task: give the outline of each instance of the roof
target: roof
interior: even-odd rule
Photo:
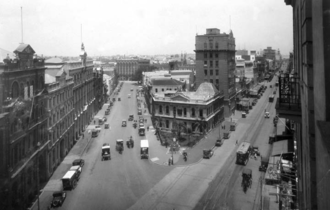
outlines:
[[[182,85],[184,84],[179,81],[175,79],[169,78],[162,78],[160,79],[153,79],[151,82],[153,87],[154,86],[177,86]]]
[[[241,143],[241,144],[237,150],[237,153],[243,153],[243,154],[247,152],[250,146],[250,143],[246,142],[245,142]]]
[[[102,149],[106,149],[109,148],[110,150],[110,146],[108,145],[106,146],[102,146]]]
[[[45,61],[45,65],[50,64],[63,64],[64,63],[63,59],[56,57],[52,57],[54,58],[50,58],[46,60]]]
[[[49,84],[55,82],[56,82],[56,77],[50,74],[46,73],[45,74],[45,84]]]
[[[149,145],[148,140],[141,140],[140,145],[142,147],[149,147]]]
[[[75,173],[75,171],[68,171],[63,177],[62,179],[71,179],[71,178]]]
[[[15,53],[19,52],[20,53],[24,52],[27,48],[30,48],[31,52],[29,53],[35,53],[35,52],[29,44],[20,44],[16,49],[14,52]]]
[[[219,92],[215,86],[211,83],[207,82],[203,82],[203,84],[202,82],[196,91],[195,94],[197,95],[201,95],[206,96],[204,95],[209,95],[213,96],[219,93]]]

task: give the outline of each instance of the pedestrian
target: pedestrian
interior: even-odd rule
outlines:
[[[168,163],[169,167],[171,164],[171,158],[169,158]]]
[[[235,145],[239,144],[238,143],[238,140],[237,139]]]
[[[149,126],[147,126],[147,131],[149,131]]]

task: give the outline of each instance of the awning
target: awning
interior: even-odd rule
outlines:
[[[282,141],[277,141],[273,143],[272,153],[271,156],[279,156],[283,153],[287,153],[288,151],[288,140],[280,140]]]

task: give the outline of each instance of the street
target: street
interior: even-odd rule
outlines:
[[[133,204],[171,170],[171,168],[163,167],[156,164],[153,164],[146,159],[140,159],[140,139],[144,139],[138,135],[138,131],[132,127],[132,121],[127,121],[127,127],[121,127],[122,120],[127,120],[130,114],[134,114],[135,119],[138,119],[136,99],[135,96],[137,87],[131,83],[124,83],[119,95],[115,98],[121,97],[121,101],[116,100],[109,116],[107,115],[107,121],[110,125],[110,129],[106,129],[102,126],[102,130],[98,137],[90,139],[91,143],[87,147],[85,153],[82,158],[85,160],[85,165],[76,189],[68,192],[68,196],[61,209],[78,209],[82,210],[99,209],[126,209]],[[111,148],[111,160],[101,161],[101,148],[103,143],[109,143]],[[115,148],[115,143],[117,139],[124,139],[124,150],[122,154],[118,153]],[[134,148],[126,148],[126,141],[131,135],[134,140]],[[99,112],[99,116],[103,116],[106,106]],[[131,94],[131,98],[128,98],[128,94]],[[129,90],[134,87],[134,91]]]
[[[232,133],[231,140],[238,139],[239,143],[231,153],[226,162],[210,185],[210,186],[194,209],[241,209],[260,209],[261,193],[261,182],[263,179],[264,173],[259,171],[258,168],[260,165],[260,157],[257,157],[257,160],[251,157],[246,166],[238,165],[235,163],[236,159],[236,150],[240,142],[246,141],[259,148],[260,154],[262,156],[269,156],[269,154],[271,147],[268,143],[269,134],[273,131],[274,126],[272,120],[275,115],[275,103],[268,103],[268,96],[272,94],[274,87],[275,78],[274,77],[271,83],[265,83],[268,87],[264,94],[258,101],[257,105],[253,107],[253,108],[247,116],[248,117],[239,119],[239,124],[236,130]],[[252,169],[252,186],[244,193],[241,186],[242,178],[242,172],[243,168],[248,168]],[[264,110],[270,111],[270,118],[264,118]],[[268,86],[272,84],[273,89]]]

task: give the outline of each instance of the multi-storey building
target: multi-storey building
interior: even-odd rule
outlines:
[[[58,65],[54,66],[50,65],[46,70],[45,75],[45,81],[47,93],[47,103],[46,107],[48,115],[48,120],[47,127],[49,132],[48,137],[49,142],[48,145],[48,160],[47,158],[48,165],[47,172],[49,176],[55,171],[57,167],[64,158],[68,153],[73,146],[75,142],[74,133],[74,125],[73,88],[74,84],[73,79],[63,68],[63,65]],[[51,63],[55,63],[64,62],[57,58],[52,58],[45,61]]]
[[[196,58],[196,85],[197,87],[202,83],[206,81],[212,83],[219,91],[223,91],[225,98],[226,105],[225,106],[225,116],[227,117],[231,115],[234,111],[236,106],[236,102],[235,98],[236,94],[235,81],[235,39],[233,35],[232,30],[229,34],[223,33],[221,34],[219,29],[215,28],[211,28],[206,30],[206,35],[196,35],[196,42],[195,46]]]
[[[1,121],[2,125],[0,135],[5,138],[0,139],[1,159],[1,178],[1,202],[0,206],[6,209],[24,209],[28,208],[39,190],[39,184],[47,179],[47,150],[48,140],[47,121],[44,78],[45,69],[44,64],[44,59],[36,56],[34,51],[30,45],[26,44],[21,44],[14,52],[17,58],[13,59],[8,58],[4,60],[4,65],[0,66],[1,100]]]
[[[123,60],[116,60],[117,64],[115,68],[115,71],[118,76],[119,80],[131,80],[134,76],[139,67],[139,64],[138,59],[127,59]]]
[[[216,89],[213,84],[204,81],[198,88],[196,92],[178,92],[174,94],[170,94],[159,92],[152,95],[153,104],[152,109],[153,116],[157,123],[158,128],[169,131],[178,129],[178,125],[184,127],[186,131],[188,129],[192,132],[202,133],[211,129],[224,120],[224,110],[223,106],[224,94]]]
[[[276,52],[273,48],[272,50],[272,47],[267,47],[267,48],[263,50],[263,56],[267,59],[269,59],[275,61],[275,56]]]
[[[79,61],[72,61],[64,62],[59,59],[50,58],[46,64],[48,69],[55,68],[59,68],[64,70],[67,76],[73,77],[74,86],[73,87],[73,97],[74,119],[74,136],[77,140],[99,109],[100,106],[103,102],[103,95],[99,94],[96,98],[95,92],[95,88],[99,89],[103,84],[103,80],[99,78],[99,74],[93,74],[94,66],[92,60],[87,61],[87,54],[85,51],[84,45],[82,43],[80,56],[81,60]],[[95,75],[97,78],[93,79]],[[96,88],[94,87],[96,84]]]
[[[290,120],[294,131],[294,141],[296,145],[295,156],[295,161],[296,176],[292,178],[293,188],[294,186],[293,195],[294,204],[299,203],[292,208],[299,209],[330,209],[330,137],[329,133],[330,129],[330,105],[329,101],[330,89],[329,76],[330,56],[329,46],[330,44],[329,28],[330,24],[328,16],[330,5],[328,0],[312,1],[314,0],[285,0],[286,4],[292,6],[293,16],[293,36],[294,50],[292,60],[292,68],[289,64],[289,73],[279,76],[279,97],[276,104],[276,109],[279,116]],[[287,204],[286,200],[291,200],[284,193],[280,192],[280,201],[281,209]]]
[[[104,101],[106,101],[107,96],[105,91],[104,90],[103,72],[103,71],[102,67],[95,67],[93,70],[94,85],[93,85],[95,100],[96,110],[95,110],[96,112],[101,109],[104,103]]]

